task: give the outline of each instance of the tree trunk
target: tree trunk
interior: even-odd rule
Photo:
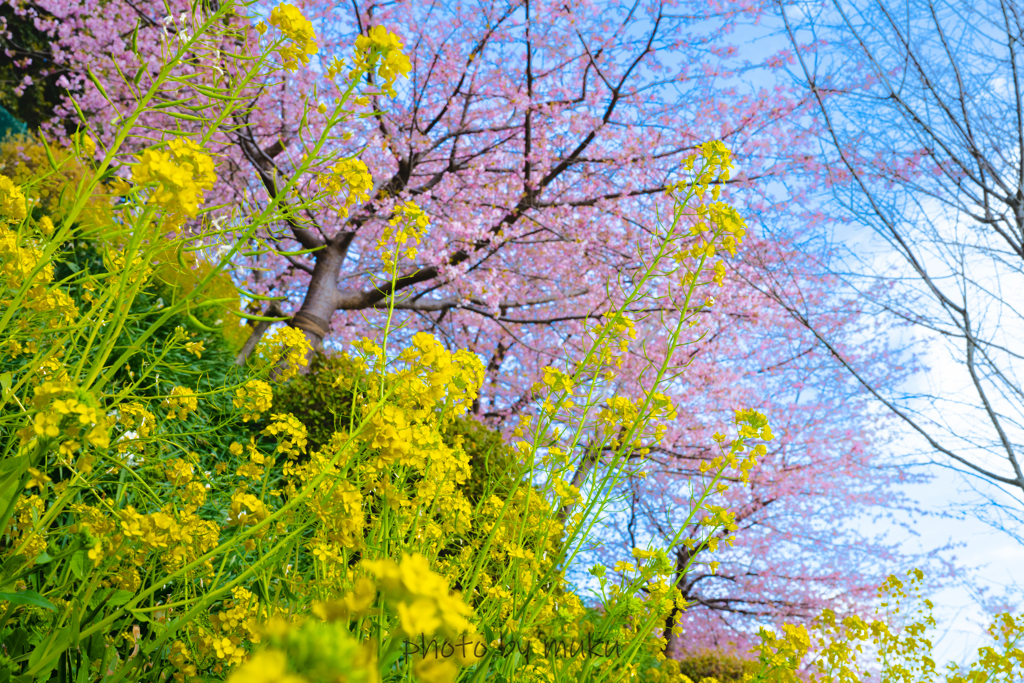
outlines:
[[[307,365],[300,369],[300,374],[308,374],[314,355],[324,352],[323,341],[330,331],[330,320],[338,306],[338,276],[345,257],[345,250],[332,240],[325,247],[314,253],[315,263],[312,276],[301,306],[287,324],[302,331],[310,343],[311,349],[307,356]],[[270,324],[262,321],[257,324],[236,360],[237,365],[243,365],[256,346]],[[275,303],[268,310],[268,315],[272,315],[271,310],[277,307]]]
[[[667,642],[665,653],[666,657],[679,660],[681,654],[683,635],[673,633],[673,628],[677,625],[678,617],[683,611],[675,604],[665,621],[665,638]],[[683,583],[687,566],[692,559],[693,551],[685,546],[680,546],[677,551],[677,560],[674,586],[680,589],[683,594],[683,598],[686,599],[686,594],[683,590]]]

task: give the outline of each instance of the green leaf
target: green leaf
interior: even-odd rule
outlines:
[[[71,570],[79,580],[84,580],[86,567],[86,555],[85,550],[79,550],[72,555],[70,566]]]
[[[70,647],[72,639],[71,628],[65,628],[42,642],[34,649],[29,658],[29,669],[33,669],[45,659],[46,663],[38,670],[33,672],[37,680],[44,680],[48,678],[47,674],[55,668],[59,662],[59,655]]]
[[[12,632],[8,632],[3,642],[3,647],[6,651],[7,655],[12,658],[19,658],[28,651],[29,641],[28,633],[25,628],[15,628]]]
[[[107,602],[108,605],[113,606],[117,606],[124,605],[134,597],[134,592],[123,590],[116,590]]]
[[[18,554],[7,558],[0,566],[0,578],[5,580],[9,577],[13,576],[27,561],[28,558],[24,555]]]
[[[76,683],[89,683],[91,674],[90,667],[91,663],[89,658],[83,654],[80,663],[76,679]]]
[[[142,622],[149,623],[155,623],[146,613],[140,612],[136,612],[132,610],[128,610],[133,617],[135,619]]]
[[[0,463],[0,503],[6,495],[8,501],[11,493],[16,489],[21,476],[27,469],[29,465],[29,453],[22,453],[18,455],[6,458]],[[0,513],[4,509],[0,506]]]
[[[0,601],[6,601],[13,604],[32,605],[57,612],[57,608],[51,603],[35,591],[26,590],[15,593],[0,592]]]
[[[91,660],[102,660],[106,648],[106,644],[104,640],[103,634],[98,632],[89,637],[87,644],[83,650],[83,654],[87,655]]]

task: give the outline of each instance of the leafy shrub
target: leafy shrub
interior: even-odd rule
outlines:
[[[678,660],[667,659],[654,666],[647,667],[641,679],[642,683],[706,683],[710,680],[719,683],[741,683],[751,680],[760,667],[756,660],[746,659],[715,651],[703,651]]]
[[[712,678],[722,683],[738,683],[753,676],[759,668],[758,663],[754,660],[741,658],[724,653],[705,651],[679,660],[679,673],[695,683],[700,683],[703,679]]]
[[[343,354],[316,354],[307,373],[296,376],[276,392],[274,401],[275,409],[298,416],[305,427],[310,448],[315,450],[329,443],[336,432],[351,429],[357,417],[353,396],[360,387],[366,387],[366,376],[360,377],[359,366]],[[521,482],[520,467],[500,434],[467,416],[460,416],[450,421],[442,435],[443,443],[449,447],[461,447],[469,457],[469,465],[472,473],[460,489],[473,504],[480,501],[485,492],[507,495]]]

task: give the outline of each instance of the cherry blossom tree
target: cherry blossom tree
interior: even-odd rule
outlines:
[[[224,207],[224,218],[277,199],[290,178],[304,197],[316,193],[328,168],[294,177],[312,140],[325,133],[323,111],[332,109],[344,84],[335,59],[347,56],[354,38],[381,24],[401,37],[412,70],[391,100],[378,82],[368,82],[358,127],[328,132],[337,161],[359,157],[373,178],[363,197],[344,190],[321,211],[301,212],[268,239],[279,248],[238,261],[235,281],[252,296],[250,314],[287,319],[319,349],[336,349],[381,327],[393,310],[399,340],[419,331],[432,332],[453,348],[467,348],[483,356],[488,374],[475,416],[508,433],[514,415],[533,411],[532,386],[544,366],[570,361],[585,324],[612,309],[645,257],[644,244],[667,208],[665,189],[700,142],[719,138],[733,151],[739,170],[718,188],[755,224],[773,224],[775,237],[755,234],[727,267],[726,285],[706,307],[707,328],[695,329],[684,378],[670,389],[681,416],[623,491],[624,506],[601,557],[609,561],[644,543],[664,544],[681,522],[671,514],[736,408],[754,408],[769,415],[777,437],[748,489],[737,485],[720,495],[738,515],[733,546],[695,557],[678,548],[678,583],[693,606],[665,625],[684,627],[674,651],[741,643],[760,622],[806,617],[839,594],[861,605],[887,568],[867,561],[898,556],[875,539],[861,538],[843,524],[866,506],[899,504],[890,474],[872,467],[878,432],[860,395],[815,337],[744,280],[760,283],[768,273],[811,304],[834,335],[879,378],[886,375],[883,346],[851,344],[866,324],[857,308],[837,299],[806,239],[821,222],[805,192],[824,171],[813,163],[812,134],[796,125],[809,103],[784,86],[757,87],[748,73],[767,83],[783,59],[751,64],[729,39],[738,22],[756,22],[771,5],[761,3],[536,1],[499,2],[305,4],[300,7],[316,29],[317,51],[310,65],[253,86],[252,102],[213,142],[220,157],[218,184],[206,194],[208,203]],[[99,145],[117,134],[131,89],[159,69],[161,49],[189,35],[189,4],[123,0],[39,0],[18,6],[54,37],[53,50],[72,95],[57,113],[66,120],[82,110]],[[420,205],[431,221],[414,262],[389,283],[377,243],[400,202]],[[636,312],[638,337],[616,391],[634,396],[643,389],[643,363],[665,345],[655,320],[677,301]],[[166,114],[146,121],[156,129],[171,122],[187,134],[193,100],[165,93]],[[239,14],[241,23],[267,18],[270,8],[258,4]],[[241,362],[271,321],[255,321]],[[672,297],[668,282],[657,293]]]

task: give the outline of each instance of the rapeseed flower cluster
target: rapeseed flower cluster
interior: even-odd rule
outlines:
[[[308,64],[310,56],[318,53],[318,48],[315,32],[311,22],[305,18],[297,7],[289,4],[282,4],[272,10],[269,20],[270,25],[278,27],[287,42],[279,47],[278,51],[282,59],[282,67],[290,71],[296,71],[300,62],[304,65]],[[256,29],[262,34],[267,30],[266,25],[261,22]]]
[[[637,428],[642,418],[646,421],[662,419],[668,422],[676,419],[677,413],[669,398],[663,394],[656,392],[652,396],[652,405],[647,412],[647,417],[642,417],[643,399],[633,400],[623,396],[614,396],[607,400],[607,407],[598,412],[597,421],[598,428],[609,437],[609,446],[616,449],[622,446],[619,438],[636,430],[637,432],[629,446],[635,449],[643,449],[641,440],[643,435]],[[667,428],[665,424],[661,424],[656,427],[655,438],[659,442]]]
[[[168,419],[175,419],[184,420],[188,418],[189,414],[198,410],[198,396],[194,391],[188,388],[180,386],[172,387],[170,394],[165,400],[162,405],[168,411],[167,415]]]
[[[429,218],[423,210],[411,200],[397,204],[393,210],[393,215],[388,224],[383,230],[377,242],[377,248],[382,251],[382,259],[387,273],[393,273],[397,264],[394,251],[404,249],[403,257],[413,262],[418,254],[416,247],[412,245],[405,247],[407,242],[412,241],[418,245],[429,226]]]
[[[342,190],[348,188],[343,204],[337,209],[342,217],[348,217],[350,207],[369,200],[369,193],[373,186],[372,178],[365,163],[358,159],[343,159],[335,163],[328,173],[320,174],[318,181],[321,189],[332,196],[340,194]]]
[[[48,214],[35,221],[35,227],[42,236],[49,237],[54,234],[54,222],[61,222],[74,202],[69,202],[66,187],[76,187],[93,176],[94,169],[71,149],[56,145],[43,145],[34,139],[21,136],[9,136],[0,143],[0,156],[4,172],[24,197],[27,216],[31,225],[33,209],[41,209]],[[114,221],[113,205],[115,197],[109,190],[112,185],[100,184],[87,199],[75,222],[83,229],[103,228]],[[0,223],[6,222],[0,216]]]
[[[232,598],[227,600],[216,614],[210,615],[210,628],[200,628],[198,639],[199,643],[198,652],[201,656],[217,661],[212,670],[219,672],[227,668],[237,667],[244,662],[248,654],[245,644],[260,642],[261,633],[257,616],[258,601],[254,594],[245,588],[237,587],[231,591]],[[187,657],[183,656],[183,660],[187,661]],[[183,651],[182,655],[188,654]]]
[[[277,617],[264,625],[261,631],[268,647],[257,652],[246,662],[232,671],[227,683],[317,683],[321,681],[343,681],[347,683],[379,683],[380,677],[375,642],[370,641],[361,642],[349,632],[346,622],[333,620],[323,624],[309,618],[290,622]]]
[[[49,533],[44,529],[40,528],[37,521],[45,515],[47,508],[45,498],[41,495],[22,495],[17,500],[12,517],[5,528],[0,531],[8,536],[15,549],[26,558],[35,558],[45,551],[48,546]],[[32,473],[33,478],[37,484],[45,483],[39,475]]]
[[[381,89],[391,97],[395,97],[394,84],[399,76],[406,76],[412,68],[407,56],[402,52],[403,44],[397,35],[388,31],[384,26],[379,25],[371,28],[366,35],[362,35],[356,38],[354,63],[355,67],[350,77],[359,72],[374,73],[375,68],[382,81],[380,85]]]
[[[273,414],[270,424],[263,430],[263,434],[278,439],[276,452],[283,454],[290,460],[294,460],[305,454],[307,443],[307,430],[299,419],[289,413]],[[292,475],[291,471],[286,471],[285,475]]]
[[[692,191],[702,200],[711,182],[716,183],[711,192],[711,202],[702,202],[696,206],[692,215],[694,222],[689,231],[689,236],[698,238],[691,246],[679,249],[672,255],[676,262],[682,264],[691,259],[696,262],[696,269],[686,266],[680,285],[685,288],[694,286],[703,272],[702,263],[716,256],[719,246],[731,256],[735,256],[737,247],[743,240],[747,227],[744,220],[732,206],[719,200],[722,184],[729,179],[733,164],[730,151],[719,140],[698,146],[699,153],[684,160],[683,169],[693,175]],[[723,287],[726,270],[724,261],[718,259],[711,269],[711,282]],[[691,181],[682,180],[668,187],[669,194],[677,198],[688,190]],[[710,229],[715,237],[708,238],[704,235]],[[682,206],[677,203],[676,212],[683,211]],[[696,170],[698,159],[702,160],[701,166]]]
[[[142,513],[130,504],[119,510],[112,516],[102,508],[86,504],[74,504],[72,509],[77,521],[70,529],[74,532],[85,532],[90,539],[88,557],[93,563],[110,562],[105,568],[104,584],[131,591],[137,590],[140,583],[139,568],[148,567],[154,562],[170,571],[175,571],[217,546],[220,530],[214,523],[200,518],[196,513],[196,504],[180,510],[169,504],[154,513]]]
[[[616,374],[612,367],[621,368],[625,353],[629,350],[629,343],[637,338],[637,333],[635,322],[622,312],[616,312],[606,316],[604,322],[595,323],[588,331],[591,338],[596,340],[603,337],[606,341],[595,349],[596,355],[592,362],[598,368],[604,368],[604,379],[614,379]]]
[[[205,503],[207,496],[207,492],[203,483],[197,478],[196,465],[181,459],[177,459],[161,463],[165,478],[173,487],[170,495],[182,501],[182,509],[190,514],[195,512]]]
[[[802,625],[784,624],[780,634],[763,628],[759,632],[759,642],[752,652],[758,655],[761,670],[752,678],[755,683],[799,683],[808,679],[813,683],[854,683],[875,678],[886,683],[901,683],[907,681],[938,681],[938,672],[931,654],[933,643],[925,634],[936,625],[932,615],[933,603],[920,597],[924,574],[918,568],[908,571],[909,584],[895,575],[890,575],[878,589],[880,606],[875,615],[885,609],[885,618],[865,619],[855,614],[841,617],[827,607],[813,622],[810,629]],[[947,683],[977,683],[990,680],[1019,680],[1024,673],[1024,618],[1005,613],[997,615],[988,630],[998,647],[979,648],[979,657],[966,668],[950,664],[944,678]],[[862,655],[867,647],[874,652],[876,672],[869,672]],[[898,618],[904,622],[897,627]]]
[[[392,603],[399,617],[399,624],[405,634],[411,637],[422,635],[431,636],[438,632],[450,638],[476,629],[469,619],[472,615],[472,609],[462,601],[459,595],[451,592],[444,578],[431,570],[429,563],[425,557],[419,554],[403,555],[400,563],[388,558],[376,560],[364,560],[360,566],[376,578],[377,585],[387,601]]]
[[[204,197],[204,190],[212,189],[216,176],[213,160],[203,148],[188,138],[176,138],[168,143],[167,150],[153,148],[145,150],[137,157],[137,163],[131,166],[132,178],[137,184],[153,186],[148,202],[167,209],[174,222],[184,217],[195,217]]]
[[[19,431],[22,446],[27,447],[41,440],[46,440],[54,446],[66,465],[75,466],[85,473],[91,472],[96,455],[88,452],[76,458],[76,454],[86,445],[101,452],[109,447],[110,440],[108,419],[93,407],[94,399],[86,392],[81,392],[68,381],[44,381],[33,388],[32,407],[35,411],[32,423]]]
[[[269,411],[272,407],[273,391],[267,382],[260,380],[250,380],[236,390],[236,396],[233,400],[234,407],[243,411],[242,418],[244,422],[259,420],[262,414]]]
[[[43,260],[42,242],[27,229],[13,230],[6,223],[22,222],[27,218],[25,194],[5,176],[0,175],[0,235],[0,282],[4,287],[0,299],[0,307],[6,308],[14,305],[13,293],[27,286],[19,306],[22,313],[16,323],[19,328],[18,334],[9,334],[6,344],[9,353],[16,357],[26,350],[16,336],[30,336],[27,332],[37,325],[34,321],[43,321],[45,327],[56,329],[72,324],[80,313],[74,301],[62,287],[52,284],[54,271],[52,262]],[[52,222],[47,216],[35,224],[40,233],[47,225],[52,231]]]
[[[156,417],[141,402],[131,401],[120,405],[115,413],[116,421],[122,432],[116,443],[116,448],[123,453],[131,450],[137,453],[142,453],[145,448],[145,443],[154,433],[156,426]]]
[[[4,175],[0,174],[0,221],[7,223],[17,223],[23,221],[27,216],[26,198],[20,187],[15,184],[11,179]]]
[[[433,336],[418,332],[413,338],[411,345],[400,354],[399,359],[406,367],[384,375],[383,383],[395,386],[395,403],[386,405],[369,418],[369,424],[359,437],[378,453],[376,464],[371,466],[374,471],[380,471],[395,463],[424,469],[432,454],[446,452],[438,427],[464,413],[472,405],[483,379],[483,366],[476,355],[463,350],[451,354]],[[381,357],[382,351],[373,341],[365,339],[355,344],[365,355],[376,363]],[[379,376],[371,376],[370,395],[378,395],[383,388]],[[363,409],[368,416],[371,410],[368,404]]]
[[[250,359],[250,363],[256,372],[263,374],[275,373],[274,380],[278,382],[285,382],[300,372],[302,368],[308,365],[308,356],[312,348],[306,335],[298,328],[287,326],[278,328],[260,341]]]

